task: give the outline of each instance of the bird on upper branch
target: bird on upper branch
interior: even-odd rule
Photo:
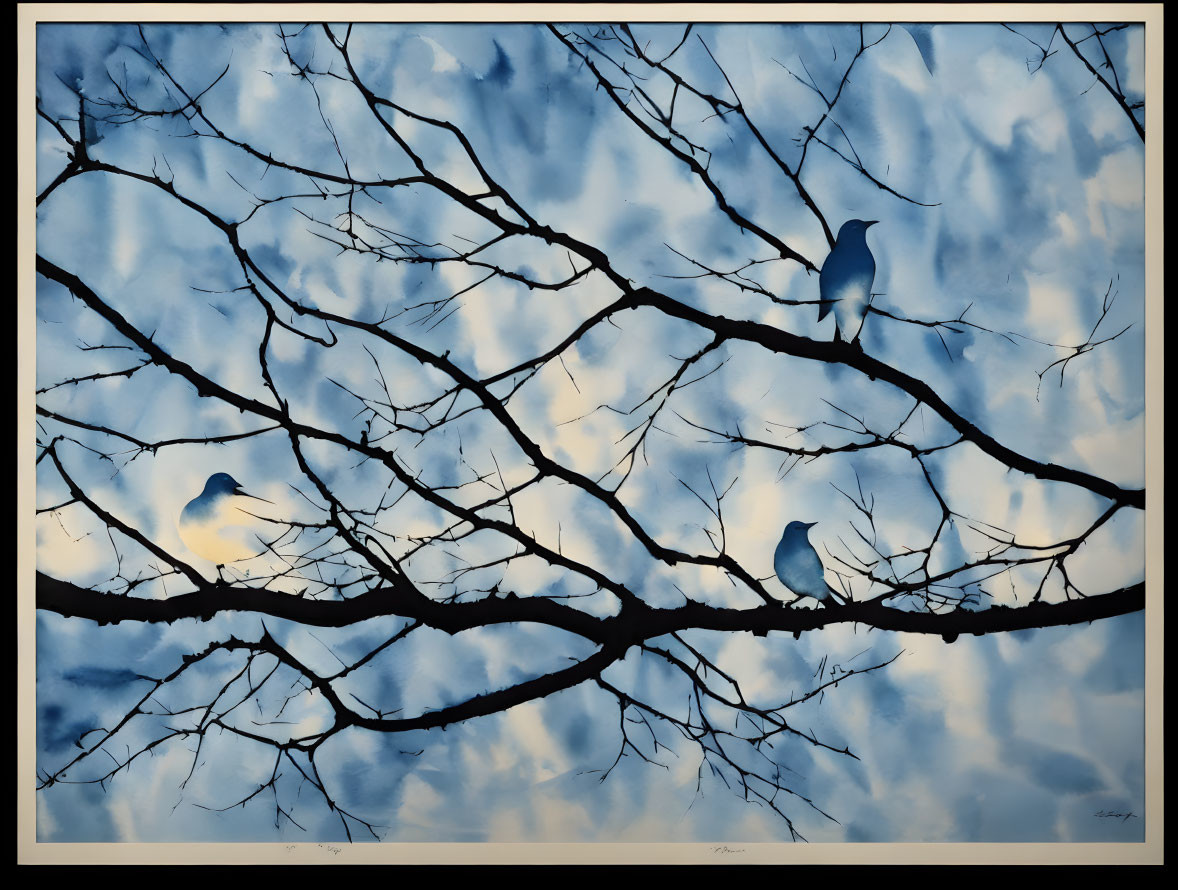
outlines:
[[[839,231],[834,248],[827,257],[820,271],[819,280],[821,303],[818,317],[820,322],[833,310],[836,320],[834,339],[857,343],[871,297],[871,290],[876,269],[875,261],[866,241],[866,230],[879,221],[854,219],[846,221]]]

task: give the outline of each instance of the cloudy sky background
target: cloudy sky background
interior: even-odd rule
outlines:
[[[834,113],[869,170],[922,208],[878,189],[825,147],[811,144],[804,179],[834,229],[846,218],[875,219],[876,304],[916,319],[966,318],[991,330],[948,335],[872,316],[863,331],[864,350],[928,382],[957,410],[1013,449],[1138,488],[1144,484],[1144,148],[1120,109],[1064,46],[1034,73],[1035,46],[998,25],[940,26],[914,34],[898,26],[859,59]],[[821,662],[865,667],[904,652],[890,668],[839,685],[792,722],[861,758],[857,762],[793,742],[777,748],[796,788],[839,821],[791,805],[799,829],[812,841],[1136,841],[1144,831],[1143,614],[1083,626],[943,641],[848,627],[793,637],[690,634],[760,702],[808,688]],[[603,249],[630,279],[712,312],[829,339],[812,306],[788,307],[704,278],[674,251],[727,270],[774,253],[730,223],[698,180],[630,123],[547,28],[525,25],[356,27],[350,48],[369,87],[417,111],[461,125],[490,173],[539,220]],[[619,746],[616,705],[588,685],[443,731],[384,736],[348,731],[328,742],[318,762],[341,805],[381,826],[387,841],[774,841],[790,837],[782,820],[705,774],[696,794],[699,753],[664,729],[666,771],[627,757],[600,783]],[[856,508],[835,489],[874,494],[881,551],[924,545],[940,513],[908,456],[879,449],[784,469],[775,452],[717,445],[685,421],[791,444],[845,443],[849,435],[829,426],[790,435],[790,427],[848,422],[832,405],[887,431],[906,416],[912,400],[855,373],[732,343],[707,356],[691,374],[720,369],[675,396],[622,492],[624,503],[659,542],[705,554],[715,522],[684,486],[733,485],[724,503],[729,553],[758,578],[772,576],[772,550],[789,520],[819,521],[811,536],[834,554],[855,546]],[[82,279],[171,352],[232,390],[268,402],[256,355],[264,321],[220,232],[158,190],[120,177],[88,174],[65,184],[38,209],[37,251]],[[342,174],[327,117],[357,179],[413,172],[346,82],[291,78],[274,25],[146,27],[152,49],[193,93],[229,69],[200,105],[225,133],[288,161]],[[36,798],[40,841],[203,841],[342,840],[338,819],[292,781],[279,792],[307,832],[274,821],[270,799],[220,813],[269,777],[269,750],[211,735],[190,782],[191,751],[175,742],[102,788],[62,783]],[[634,419],[597,406],[632,407],[709,340],[697,330],[644,309],[599,326],[511,398],[511,414],[546,453],[594,479],[612,469]],[[37,766],[52,771],[73,756],[79,733],[116,721],[145,689],[127,673],[161,676],[211,640],[260,634],[257,615],[223,615],[207,623],[104,627],[40,612],[37,627]],[[209,574],[214,567],[184,549],[175,520],[212,472],[227,471],[289,518],[316,518],[289,485],[300,477],[286,437],[272,433],[224,446],[182,446],[107,462],[75,444],[60,447],[66,466],[97,502]],[[243,243],[274,280],[307,304],[368,320],[464,289],[483,275],[457,266],[402,266],[339,252],[324,240],[344,202],[306,199],[266,205],[240,229]],[[593,648],[554,629],[496,627],[450,636],[422,629],[348,682],[357,697],[412,714],[561,667]],[[789,159],[825,106],[794,74],[832,94],[859,40],[857,27],[807,25],[697,28],[767,139]],[[598,276],[556,294],[492,280],[461,297],[459,310],[433,328],[411,309],[389,326],[481,377],[546,350],[618,294]],[[715,572],[656,564],[618,521],[571,487],[544,483],[514,501],[518,524],[548,546],[605,569],[657,606],[701,602],[751,608],[760,601]],[[244,219],[254,205],[227,172],[262,197],[311,192],[306,179],[261,164],[214,140],[188,138],[185,122],[155,119],[121,127],[93,120],[93,157],[173,178],[177,189],[227,218]],[[963,446],[929,461],[956,511],[1040,544],[1084,530],[1106,505],[1072,486],[1034,482]],[[132,377],[58,388],[39,398],[47,408],[148,439],[227,434],[264,425],[151,368]],[[133,25],[39,26],[37,95],[51,117],[76,116],[78,89],[91,101],[112,95],[112,76],[146,106],[167,102]],[[820,265],[827,249],[820,228],[744,130],[680,96],[676,121],[712,151],[709,170],[740,211]],[[374,369],[354,333],[329,350],[275,331],[270,365],[297,418],[359,438],[358,406],[325,378],[375,396]],[[78,348],[123,341],[58,285],[40,279],[37,298],[37,386],[135,364],[132,352]],[[508,486],[529,478],[529,464],[490,419],[474,413],[425,438],[390,437],[404,463],[438,486],[500,468]],[[38,570],[108,590],[117,559],[104,530],[75,506],[37,518]],[[1110,591],[1144,577],[1144,517],[1124,509],[1068,561],[1069,576],[1086,594]],[[423,188],[359,199],[367,218],[425,242],[488,238],[489,227]],[[398,618],[315,632],[269,618],[266,627],[301,660],[328,672],[399,628]],[[610,596],[532,559],[464,578],[467,587],[561,596],[596,615],[612,611]],[[307,446],[307,454],[345,502],[370,506],[388,484],[388,475],[332,448]],[[610,682],[679,708],[687,690],[665,666],[633,653],[605,673]],[[515,550],[490,535],[416,557],[412,574],[423,582]],[[443,391],[447,380],[386,347],[377,353],[399,403],[413,404]],[[450,140],[398,117],[414,147],[459,186],[477,188],[477,177]],[[546,279],[569,273],[566,252],[514,238],[486,258]],[[817,299],[817,276],[780,259],[748,270],[768,290],[790,299]],[[1143,36],[1138,27],[1105,38],[1127,95],[1144,95]],[[672,59],[677,71],[708,92],[728,97],[726,82],[694,35]],[[1127,332],[1057,372],[1036,376],[1096,325],[1109,284],[1118,295],[1099,333]],[[384,520],[396,535],[426,534],[446,524],[439,512],[407,497]],[[1040,581],[1036,572],[1015,572],[982,586],[994,602],[1025,603]],[[38,121],[38,191],[67,163],[59,135]],[[312,27],[290,41],[298,59],[344,70],[321,30]],[[933,565],[974,557],[986,544],[959,523]],[[947,426],[925,409],[904,428],[918,445],[951,442]],[[634,26],[657,58],[676,46],[681,26]],[[37,474],[39,508],[68,499],[46,461]],[[307,730],[325,718],[310,701],[283,715]],[[128,577],[149,561],[131,543],[115,539]],[[77,441],[111,451],[104,437],[69,428]],[[1045,44],[1051,26],[1018,25],[1024,35]],[[228,670],[228,657],[200,675],[210,685]],[[125,741],[149,740],[160,726],[143,723]],[[850,154],[828,122],[822,138]]]

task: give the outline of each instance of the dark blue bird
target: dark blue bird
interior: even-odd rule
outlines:
[[[190,550],[218,565],[222,565],[258,555],[265,548],[256,531],[258,521],[269,522],[246,511],[241,499],[245,498],[273,503],[262,498],[246,493],[235,479],[227,473],[217,473],[209,477],[201,494],[186,505],[180,515],[178,526],[181,539]]]
[[[870,299],[876,267],[874,258],[866,242],[866,230],[879,221],[853,219],[845,222],[839,231],[834,248],[827,257],[820,271],[819,282],[821,300],[826,301],[820,304],[818,317],[820,322],[833,309],[836,319],[835,340],[857,341]]]
[[[821,601],[832,598],[837,605],[847,605],[847,600],[825,582],[823,565],[817,552],[808,540],[808,530],[816,524],[793,521],[787,525],[774,553],[774,568],[779,581],[795,594],[809,596]]]

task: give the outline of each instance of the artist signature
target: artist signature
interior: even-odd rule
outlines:
[[[1128,820],[1130,818],[1139,818],[1136,814],[1129,812],[1118,812],[1102,810],[1094,814],[1095,817],[1102,818],[1115,818],[1119,819],[1123,822]]]
[[[315,845],[319,848],[326,850],[331,853],[337,855],[342,851],[341,847],[331,844],[319,843]],[[300,845],[292,844],[287,844],[286,848],[288,852],[292,852],[298,849]]]
[[[723,854],[733,854],[746,852],[744,848],[734,848],[724,845],[719,845],[712,848],[712,853]]]

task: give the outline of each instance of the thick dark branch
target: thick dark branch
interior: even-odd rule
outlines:
[[[522,703],[542,698],[600,676],[605,668],[622,658],[628,645],[606,645],[597,652],[570,667],[519,683],[508,688],[473,697],[457,705],[428,712],[417,717],[401,718],[373,718],[354,715],[350,718],[351,725],[380,732],[402,732],[440,727],[503,711]]]
[[[565,630],[599,643],[610,636],[603,630],[605,619],[597,618],[569,606],[540,597],[494,597],[472,602],[442,603],[430,599],[408,585],[384,586],[344,600],[318,600],[257,587],[235,586],[222,581],[195,592],[154,599],[101,593],[37,572],[37,607],[68,617],[78,617],[104,624],[126,622],[169,623],[188,618],[206,621],[223,612],[250,612],[294,621],[307,626],[346,627],[369,619],[390,616],[413,618],[430,627],[452,634],[473,628],[506,623],[538,623]]]
[[[1073,625],[1143,610],[1145,606],[1145,587],[1143,582],[1113,592],[1049,604],[1039,603],[1017,607],[995,606],[976,611],[959,610],[940,614],[899,610],[875,603],[861,602],[835,608],[793,609],[764,606],[748,610],[718,608],[692,602],[676,609],[650,610],[650,617],[642,616],[634,623],[647,632],[646,638],[689,628],[723,631],[749,631],[761,635],[771,631],[798,633],[847,622],[881,630],[936,635],[950,641],[962,634],[980,635],[1034,628]]]
[[[815,341],[761,323],[714,316],[647,288],[634,291],[635,305],[647,305],[710,330],[724,339],[742,340],[758,344],[772,351],[828,363],[847,365],[873,378],[888,382],[932,408],[964,438],[992,457],[1009,467],[1041,479],[1071,483],[1122,504],[1144,509],[1145,493],[1143,489],[1124,489],[1107,480],[1085,472],[1027,457],[1003,445],[949,406],[928,384],[868,355],[855,345],[839,341]]]
[[[1084,623],[1145,609],[1144,582],[1112,592],[1054,603],[1038,603],[1017,607],[994,606],[978,611],[960,610],[938,614],[906,611],[867,601],[837,608],[793,609],[767,605],[752,609],[730,609],[690,603],[676,609],[656,609],[632,600],[617,616],[597,618],[566,605],[542,598],[490,598],[468,603],[438,603],[414,592],[383,588],[343,601],[318,601],[261,589],[218,584],[197,592],[158,600],[99,593],[37,572],[37,608],[68,617],[79,617],[105,624],[125,621],[172,622],[186,618],[208,620],[222,611],[250,611],[314,626],[343,627],[370,618],[393,615],[411,618],[448,633],[491,624],[537,623],[559,628],[601,644],[633,643],[688,629],[752,632],[761,635],[773,631],[799,634],[848,621],[881,630],[928,634],[951,638],[963,634],[982,634]]]

